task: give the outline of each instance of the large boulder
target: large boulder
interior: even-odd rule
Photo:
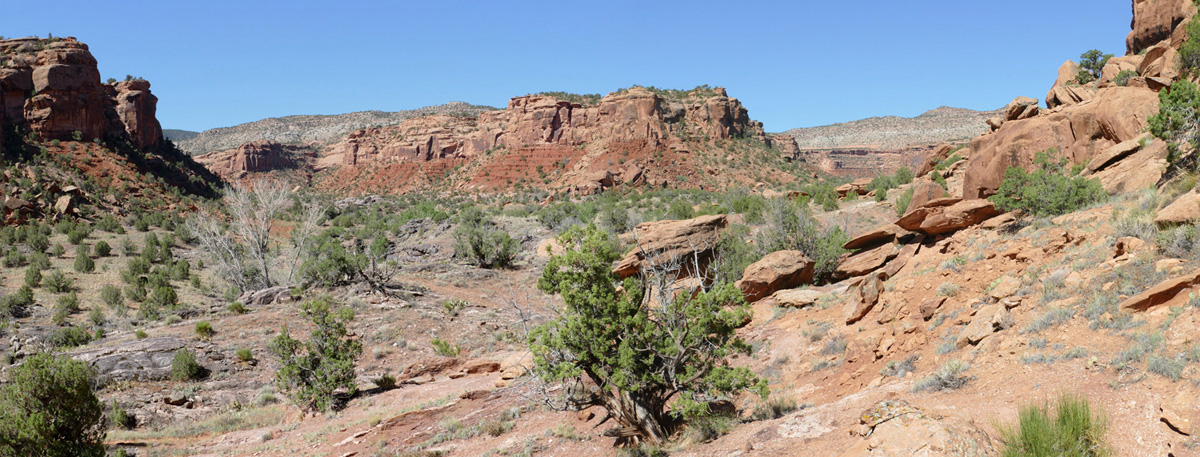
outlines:
[[[851,256],[846,257],[840,261],[834,271],[834,278],[838,279],[861,276],[877,270],[882,267],[899,253],[899,250],[894,243],[889,243],[870,249],[864,250]]]
[[[956,341],[956,347],[961,349],[966,346],[978,343],[996,331],[1007,329],[1013,325],[1011,314],[1003,304],[997,303],[979,309],[968,324],[959,334]]]
[[[1163,78],[1171,80],[1179,76],[1180,74],[1178,53],[1175,47],[1171,46],[1169,42],[1162,42],[1148,49],[1140,63],[1137,70],[1140,75],[1146,78]]]
[[[890,223],[873,230],[860,234],[843,245],[843,249],[854,250],[866,248],[892,242],[898,235],[906,234],[908,232],[893,224]]]
[[[1131,22],[1131,31],[1126,38],[1127,54],[1135,55],[1163,40],[1170,40],[1171,44],[1177,47],[1184,39],[1181,26],[1190,18],[1196,14],[1197,8],[1191,0],[1133,0],[1133,18]]]
[[[1057,78],[1046,96],[1046,107],[1052,108],[1077,104],[1090,99],[1096,95],[1096,91],[1091,87],[1074,84],[1080,70],[1080,66],[1073,61],[1069,60],[1060,66]]]
[[[1029,97],[1019,96],[1009,103],[1000,115],[987,120],[988,125],[993,131],[999,129],[1005,122],[1033,117],[1039,113],[1038,100]]]
[[[770,295],[775,292],[782,289],[788,289],[812,282],[815,263],[801,252],[792,250],[785,250],[771,253],[746,268],[742,277],[736,284],[742,291],[747,302],[753,302]]]
[[[624,257],[612,271],[621,278],[632,276],[648,268],[674,270],[693,266],[693,254],[704,268],[719,240],[721,230],[727,226],[726,215],[709,215],[686,220],[673,220],[648,222],[637,225],[632,233],[637,246]]]
[[[861,283],[844,309],[845,324],[852,324],[860,320],[868,314],[878,302],[880,294],[883,290],[883,281],[887,278],[883,278],[882,273],[875,273],[865,278]]]
[[[1099,84],[1102,88],[1113,84],[1113,80],[1123,71],[1130,71],[1134,72],[1134,76],[1140,75],[1139,69],[1143,61],[1144,56],[1138,55],[1129,55],[1118,57],[1110,58],[1102,69],[1102,72]]]
[[[957,199],[943,199],[934,201],[905,215],[895,224],[902,228],[927,235],[936,235],[954,232],[977,224],[1000,214],[991,201],[984,199],[961,200]]]
[[[1190,223],[1194,224],[1200,222],[1200,192],[1194,189],[1193,190],[1180,196],[1174,202],[1156,212],[1155,221],[1159,226],[1167,226]]]
[[[999,186],[1008,167],[1016,166],[1033,170],[1035,153],[1053,148],[1058,151],[1058,155],[1074,163],[1086,163],[1103,151],[1119,143],[1136,138],[1144,131],[1149,117],[1157,112],[1159,102],[1155,92],[1142,88],[1126,87],[1112,87],[1101,90],[1097,97],[1088,102],[1059,109],[1047,115],[1007,122],[997,131],[974,139],[971,146],[972,154],[964,166],[963,199],[979,198],[993,195]]]

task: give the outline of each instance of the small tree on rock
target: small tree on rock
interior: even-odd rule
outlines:
[[[621,282],[611,270],[611,263],[619,257],[610,235],[593,226],[572,228],[557,239],[567,251],[550,259],[537,286],[544,292],[562,295],[565,306],[558,318],[541,325],[530,334],[536,374],[544,381],[565,383],[563,397],[550,400],[550,405],[567,410],[601,405],[620,427],[607,434],[619,437],[620,443],[661,443],[668,438],[675,423],[707,414],[709,401],[748,390],[766,397],[767,385],[747,368],[727,366],[726,358],[737,353],[749,353],[749,346],[736,335],[736,329],[749,320],[750,313],[739,290],[730,283],[718,283],[709,289],[652,302],[643,288],[644,278],[631,277]]]
[[[281,366],[276,374],[276,382],[280,389],[289,393],[295,403],[306,409],[329,411],[333,409],[335,402],[335,392],[339,389],[345,389],[351,396],[358,390],[355,381],[355,360],[362,352],[362,344],[348,337],[347,324],[354,319],[354,311],[348,307],[333,308],[330,297],[322,297],[302,304],[302,313],[313,323],[314,328],[308,341],[301,342],[292,338],[286,325],[270,344],[269,351],[279,358]]]
[[[1103,68],[1107,62],[1114,55],[1110,54],[1103,54],[1100,50],[1093,49],[1085,52],[1080,56],[1080,64],[1081,69],[1077,76],[1076,81],[1081,84],[1086,84],[1101,77]]]

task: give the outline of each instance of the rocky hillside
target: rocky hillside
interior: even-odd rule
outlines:
[[[815,127],[791,129],[783,134],[794,136],[800,148],[814,149],[876,148],[894,149],[916,144],[926,144],[967,140],[987,131],[986,119],[996,115],[999,111],[979,111],[943,106],[910,118],[894,116],[875,117],[843,123]]]
[[[249,123],[206,130],[191,138],[178,141],[179,148],[192,155],[235,148],[243,144],[260,140],[269,140],[286,144],[309,143],[326,144],[342,138],[351,132],[368,127],[393,125],[410,118],[433,115],[470,116],[496,108],[459,102],[451,102],[445,104],[395,112],[373,111],[364,111],[334,115],[299,115],[265,119]]]

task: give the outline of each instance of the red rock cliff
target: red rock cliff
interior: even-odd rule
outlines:
[[[135,147],[145,148],[157,145],[162,136],[161,128],[155,117],[157,99],[149,92],[150,84],[143,80],[125,81],[107,85],[101,82],[96,60],[89,51],[87,45],[72,38],[60,39],[23,38],[0,41],[0,107],[0,130],[8,130],[14,125],[29,129],[44,139],[70,140],[79,131],[84,140],[108,137],[128,138]]]

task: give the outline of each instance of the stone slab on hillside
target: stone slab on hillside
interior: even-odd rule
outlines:
[[[76,351],[71,354],[73,358],[87,362],[94,367],[102,378],[112,381],[144,381],[163,380],[170,377],[171,366],[175,352],[187,346],[182,339],[171,337],[160,337],[132,341],[108,347]]]
[[[684,262],[690,263],[690,257],[694,254],[705,257],[712,252],[719,240],[719,233],[727,224],[726,215],[709,215],[685,220],[673,220],[649,222],[638,224],[633,232],[637,246],[624,257],[613,270],[614,274],[624,278],[634,275],[647,268],[677,268],[687,267]]]
[[[1142,293],[1127,299],[1119,304],[1119,309],[1127,311],[1144,311],[1155,306],[1168,302],[1184,290],[1200,285],[1200,269],[1190,274],[1163,281]]]
[[[911,212],[895,223],[902,228],[927,235],[937,235],[954,232],[979,223],[1000,214],[991,201],[984,199],[978,199],[957,201],[950,205],[942,205],[943,201],[958,199],[943,199],[931,202],[925,206]]]
[[[1194,189],[1193,190],[1178,197],[1172,203],[1158,211],[1155,216],[1155,223],[1161,226],[1166,226],[1200,222],[1200,192]]]
[[[787,289],[812,282],[815,263],[801,252],[792,250],[784,250],[771,253],[746,268],[742,277],[735,285],[743,292],[747,302],[753,302],[768,296],[781,289]]]

